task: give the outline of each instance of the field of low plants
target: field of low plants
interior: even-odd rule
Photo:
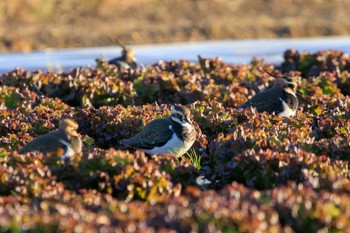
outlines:
[[[0,76],[0,232],[168,232],[172,230],[179,232],[350,232],[350,56],[340,51],[320,51],[314,54],[292,50],[284,52],[284,62],[279,66],[264,63],[264,61],[252,59],[251,63],[242,65],[228,64],[219,58],[210,58],[199,63],[193,63],[185,60],[162,62],[136,69],[120,69],[101,60],[96,60],[96,67],[82,67],[63,73],[58,73],[18,69]],[[197,132],[197,139],[192,149],[179,159],[163,155],[149,156],[141,152],[121,146],[120,141],[137,133],[145,124],[154,119],[169,115],[171,104],[185,104],[191,111]],[[244,110],[236,108],[261,90],[272,87],[274,80],[264,69],[278,76],[290,76],[298,82],[300,106],[295,117],[287,118],[256,112],[253,108]],[[34,152],[21,155],[15,151],[38,136],[57,129],[58,121],[63,117],[74,118],[78,123],[83,142],[83,153],[63,162],[57,155]]]

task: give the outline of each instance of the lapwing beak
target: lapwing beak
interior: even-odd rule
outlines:
[[[303,92],[302,92],[299,90],[297,90],[296,93],[302,96],[304,96]]]

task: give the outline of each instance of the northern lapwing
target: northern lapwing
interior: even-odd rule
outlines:
[[[130,147],[140,149],[151,155],[156,154],[169,154],[178,157],[184,154],[193,144],[196,138],[196,131],[190,119],[190,111],[187,107],[181,106],[171,106],[171,115],[167,117],[159,119],[156,119],[150,122],[137,134],[131,138],[122,140],[120,144]]]
[[[22,154],[28,152],[35,151],[39,151],[43,153],[50,152],[62,156],[62,160],[75,154],[79,154],[82,149],[82,143],[79,135],[77,131],[78,125],[74,120],[70,119],[61,119],[59,122],[59,129],[44,135],[39,136],[30,142],[20,149],[19,148],[18,153]]]
[[[297,83],[290,78],[285,77],[279,78],[266,71],[270,75],[276,78],[275,82],[273,87],[267,90],[261,92],[252,97],[252,98],[240,106],[238,107],[244,109],[250,107],[256,108],[257,112],[265,112],[278,114],[283,117],[287,117],[294,116],[297,110],[299,104],[298,99],[296,95],[297,91]]]
[[[107,62],[110,64],[113,64],[120,68],[128,69],[129,68],[133,68],[133,69],[137,68],[137,62],[136,64],[137,59],[136,59],[134,50],[129,48],[127,48],[116,39],[114,40],[108,37],[108,39],[112,41],[112,42],[116,42],[122,49],[122,55],[119,57],[111,59]]]

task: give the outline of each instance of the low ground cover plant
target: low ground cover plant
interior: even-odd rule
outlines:
[[[119,230],[130,232],[151,230],[155,231],[204,232],[220,231],[229,232],[350,232],[350,60],[349,55],[339,51],[320,51],[313,54],[288,49],[284,55],[284,61],[279,67],[256,60],[244,65],[228,64],[220,59],[210,58],[198,64],[186,60],[162,62],[141,69],[121,69],[98,60],[96,67],[83,67],[63,73],[56,73],[18,69],[2,75],[0,80],[0,232],[32,231],[37,232],[95,232],[99,231],[112,232]],[[169,115],[171,105],[176,103],[187,105],[191,111],[197,134],[197,139],[191,151],[179,158],[163,155],[147,156],[143,152],[124,147],[118,142],[135,134],[149,121]],[[287,76],[295,79],[302,94],[298,96],[300,104],[296,116],[289,118],[283,118],[273,114],[259,113],[254,108],[236,109],[243,103],[261,90],[272,86],[275,79],[262,70],[266,69],[278,76]],[[83,153],[70,158],[70,162],[62,161],[57,155],[34,152],[21,155],[15,151],[38,136],[57,129],[58,120],[64,117],[74,118],[78,123],[83,142]]]

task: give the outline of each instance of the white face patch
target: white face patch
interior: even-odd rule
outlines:
[[[171,116],[171,119],[176,122],[180,124],[182,123],[179,119],[173,116]]]
[[[77,128],[69,127],[66,129],[67,134],[70,136],[79,136],[77,132]]]
[[[67,157],[69,157],[75,154],[74,150],[72,149],[66,141],[62,140],[60,140],[61,143],[67,147],[66,151],[62,156],[62,160],[63,160]]]
[[[189,122],[185,121],[181,121],[177,118],[175,117],[171,117],[172,120],[178,123],[183,127],[187,129],[189,129],[193,127]]]
[[[282,117],[287,117],[294,116],[296,112],[297,111],[292,109],[287,105],[289,104],[284,103],[286,102],[281,99],[283,98],[279,98],[282,103],[283,107],[284,110],[280,113],[278,114]]]
[[[184,128],[190,131],[193,127],[190,123],[186,122],[185,122],[181,124]]]
[[[285,92],[290,94],[295,95],[295,93],[292,89],[288,87],[289,88],[284,88],[284,90]]]

